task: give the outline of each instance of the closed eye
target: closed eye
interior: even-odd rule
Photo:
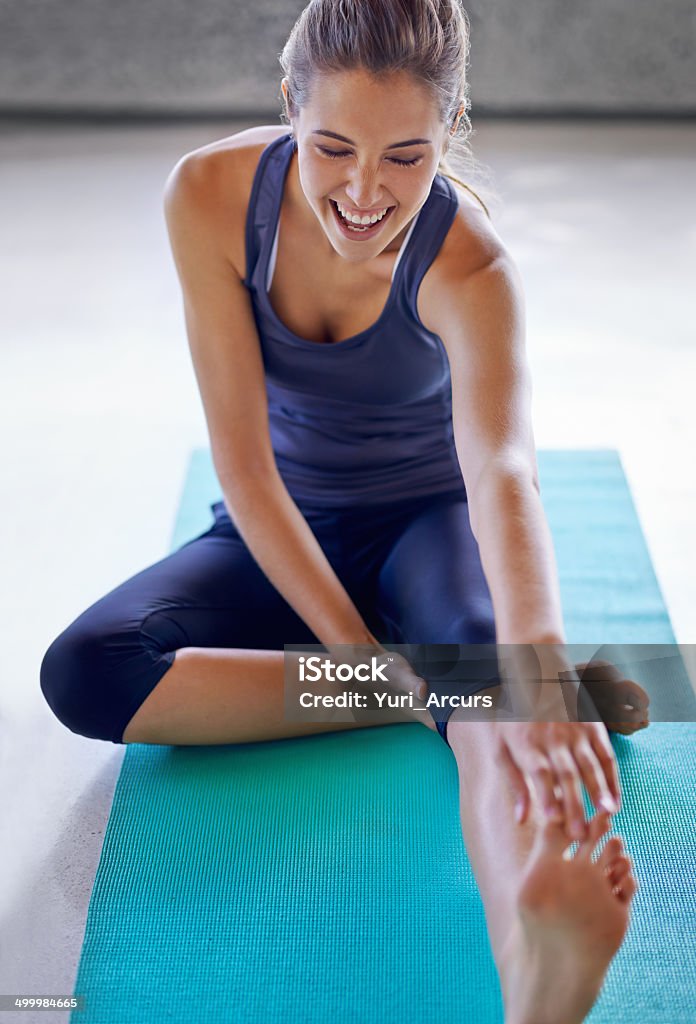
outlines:
[[[330,158],[333,159],[351,155],[349,151],[336,151],[320,146],[315,147],[325,155]],[[423,157],[419,156],[418,157],[408,160],[391,157],[387,158],[397,165],[402,166],[414,166],[420,163]]]

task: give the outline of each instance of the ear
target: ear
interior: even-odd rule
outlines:
[[[283,98],[284,110],[284,115],[290,125],[294,134],[294,129],[292,126],[293,119],[290,114],[289,103],[289,88],[288,79],[285,75],[281,81],[281,89]]]

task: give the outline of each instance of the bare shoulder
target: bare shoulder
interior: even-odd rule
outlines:
[[[246,262],[244,230],[249,199],[255,173],[261,153],[273,140],[290,130],[282,125],[263,125],[246,129],[188,152],[179,159],[167,178],[164,191],[167,219],[180,218],[188,223],[194,218],[201,231],[194,234],[206,237],[211,245],[219,245],[242,279],[246,272]]]
[[[425,327],[440,336],[446,344],[449,323],[455,318],[461,318],[462,304],[490,291],[491,278],[496,278],[499,287],[511,291],[521,298],[521,283],[513,260],[488,216],[474,197],[453,181],[459,204],[457,213],[439,252],[423,278],[417,296],[418,313]]]

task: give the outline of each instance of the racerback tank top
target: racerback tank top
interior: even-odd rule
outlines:
[[[243,283],[249,290],[264,363],[271,439],[279,473],[295,501],[332,508],[373,504],[458,491],[465,497],[464,483],[454,445],[449,360],[440,338],[421,324],[416,307],[417,288],[441,246],[458,210],[455,189],[443,175],[436,174],[428,197],[408,230],[395,264],[389,296],[378,320],[368,329],[336,343],[320,344],[296,335],[283,324],[272,307],[268,292],[277,249],[278,227],[284,186],[296,142],[289,132],[270,143],[261,153],[254,177],[246,219],[246,276]]]

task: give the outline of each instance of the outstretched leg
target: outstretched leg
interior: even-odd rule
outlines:
[[[562,855],[569,844],[559,826],[550,826],[534,812],[523,825],[516,824],[513,797],[505,768],[498,755],[498,732],[506,723],[467,721],[465,709],[451,717],[447,737],[457,762],[463,837],[483,901],[492,949],[499,972],[506,1012],[506,1024],[570,1024],[582,1021],[597,996],[610,961],[619,946],[628,924],[629,907],[636,885],[618,839],[611,839],[596,865],[589,856],[607,825],[607,818],[596,816],[578,857],[566,861]],[[413,518],[390,551],[380,574],[379,610],[392,625],[396,642],[419,644],[489,644],[496,640],[492,608],[465,502],[442,501]],[[479,691],[496,699],[497,688]]]
[[[493,723],[452,720],[447,733],[458,767],[462,834],[483,901],[493,954],[498,968],[508,1024],[574,1024],[583,1020],[599,994],[609,964],[622,941],[629,923],[630,903],[637,886],[619,837],[611,837],[596,862],[590,857],[610,824],[606,813],[594,815],[574,858],[564,859],[570,843],[561,825],[545,821],[536,810],[524,825],[517,825],[513,811],[514,797],[497,754],[496,727]]]

